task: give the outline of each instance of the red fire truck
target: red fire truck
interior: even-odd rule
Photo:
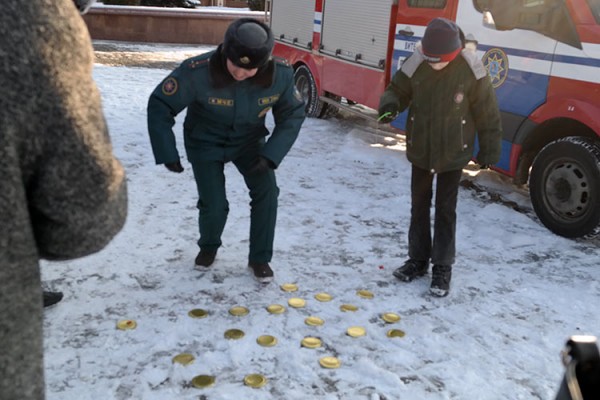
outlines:
[[[380,96],[403,60],[412,54],[430,19],[442,17],[456,21],[466,35],[466,45],[480,56],[491,77],[502,113],[504,137],[501,161],[492,168],[511,177],[516,185],[528,184],[533,207],[542,223],[556,234],[572,238],[600,234],[600,0],[270,0],[270,24],[276,39],[274,54],[286,58],[295,69],[296,85],[307,101],[307,114],[312,117],[328,117],[341,108],[356,109],[355,103],[377,110]],[[406,112],[391,124],[401,130],[405,127]]]

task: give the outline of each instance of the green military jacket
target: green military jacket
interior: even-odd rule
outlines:
[[[176,115],[187,107],[187,112],[184,123],[184,140],[187,156],[190,162],[212,160],[227,162],[236,158],[245,150],[258,146],[260,154],[272,162],[274,167],[278,166],[295,141],[305,117],[305,104],[294,83],[292,68],[284,61],[272,60],[253,77],[242,81],[235,81],[228,72],[219,46],[216,50],[186,60],[160,83],[150,96],[148,107],[148,128],[156,164],[180,161],[173,129]],[[275,127],[268,140],[269,131],[265,125],[265,118],[269,111],[273,112]]]
[[[409,107],[406,134],[408,160],[418,167],[435,172],[444,172],[463,168],[473,156],[475,139],[477,135],[480,150],[476,157],[480,164],[496,164],[500,158],[502,134],[500,115],[495,94],[485,67],[472,51],[466,49],[443,69],[439,71],[433,70],[423,57],[418,45],[416,50],[404,63],[382,95],[378,109],[382,110],[392,105],[401,112]]]

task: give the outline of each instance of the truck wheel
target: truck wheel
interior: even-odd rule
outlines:
[[[319,95],[314,78],[308,67],[304,65],[302,65],[296,69],[294,75],[295,83],[296,87],[302,96],[306,104],[305,112],[308,117],[320,117],[324,107],[324,103],[319,100]]]
[[[324,119],[326,119],[334,117],[338,114],[339,108],[336,106],[332,104],[327,103],[323,103],[323,107],[319,116],[319,118]],[[338,102],[338,103],[341,102],[341,97],[339,96],[329,94],[326,96]]]
[[[566,137],[550,143],[539,152],[533,163],[529,183],[530,195],[533,207],[537,215],[545,226],[553,232],[564,237],[571,238],[586,236],[593,236],[600,233],[600,146],[590,139],[581,137]]]

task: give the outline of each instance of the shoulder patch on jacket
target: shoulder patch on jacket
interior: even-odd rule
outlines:
[[[473,73],[477,80],[484,78],[488,73],[485,67],[482,62],[472,50],[467,49],[463,49],[461,52],[462,57],[463,57],[471,69]]]
[[[420,46],[417,45],[413,54],[402,63],[401,70],[404,74],[411,78],[417,69],[425,60],[421,52]]]
[[[285,66],[290,67],[289,61],[283,57],[273,56],[272,58],[275,63]]]
[[[185,66],[190,69],[196,69],[203,66],[207,66],[210,58],[207,58],[200,56],[196,57],[194,57],[184,61]]]

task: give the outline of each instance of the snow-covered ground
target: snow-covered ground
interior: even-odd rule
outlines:
[[[393,400],[400,399],[553,399],[564,373],[559,353],[570,334],[600,334],[600,252],[597,241],[571,240],[553,235],[534,217],[526,195],[494,172],[465,169],[464,179],[492,189],[520,207],[520,213],[486,193],[464,188],[458,194],[457,258],[450,297],[441,299],[428,296],[428,277],[407,284],[396,281],[391,272],[406,259],[410,203],[410,165],[406,160],[402,141],[376,141],[365,128],[346,119],[306,120],[297,142],[276,173],[281,191],[274,260],[275,281],[265,287],[255,281],[247,265],[250,202],[243,181],[233,166],[226,166],[230,215],[216,263],[204,273],[193,268],[197,236],[196,189],[188,162],[184,174],[169,173],[164,167],[154,165],[146,128],[147,97],[169,70],[96,65],[94,74],[102,95],[115,151],[127,170],[129,186],[129,217],[123,230],[103,252],[71,262],[41,264],[44,281],[51,288],[66,292],[64,300],[45,314],[46,379],[48,400],[295,399]],[[245,375],[262,373],[269,381],[258,390],[244,385]],[[190,385],[196,375],[214,375],[214,386],[202,389]],[[338,369],[321,368],[319,358],[333,355],[342,362]],[[301,347],[301,340],[308,335],[320,338],[324,346],[316,349]],[[190,352],[196,360],[188,366],[172,363],[174,355]],[[255,340],[261,335],[272,335],[278,340],[274,347],[261,347]],[[351,338],[345,331],[355,325],[366,329],[366,337]],[[225,339],[224,332],[235,327],[246,334],[239,340]],[[188,52],[190,47],[167,49],[163,46],[157,57]],[[136,330],[120,330],[115,327],[123,319],[136,320]],[[228,310],[237,305],[249,308],[247,316],[235,317]],[[207,318],[192,319],[187,312],[197,308],[209,311]],[[286,307],[284,314],[269,314],[265,307],[277,303]],[[304,308],[289,307],[288,300],[294,296],[307,300]],[[381,320],[382,313],[396,313],[401,320],[390,324]],[[322,327],[305,325],[308,315],[324,319]],[[290,294],[279,287],[285,283],[295,283],[299,290]],[[387,338],[389,328],[405,331],[405,337]],[[324,291],[334,299],[320,303],[314,296]],[[342,303],[358,306],[357,312],[341,312]],[[176,129],[182,155],[181,114]],[[374,293],[370,300],[357,295],[360,289]]]

